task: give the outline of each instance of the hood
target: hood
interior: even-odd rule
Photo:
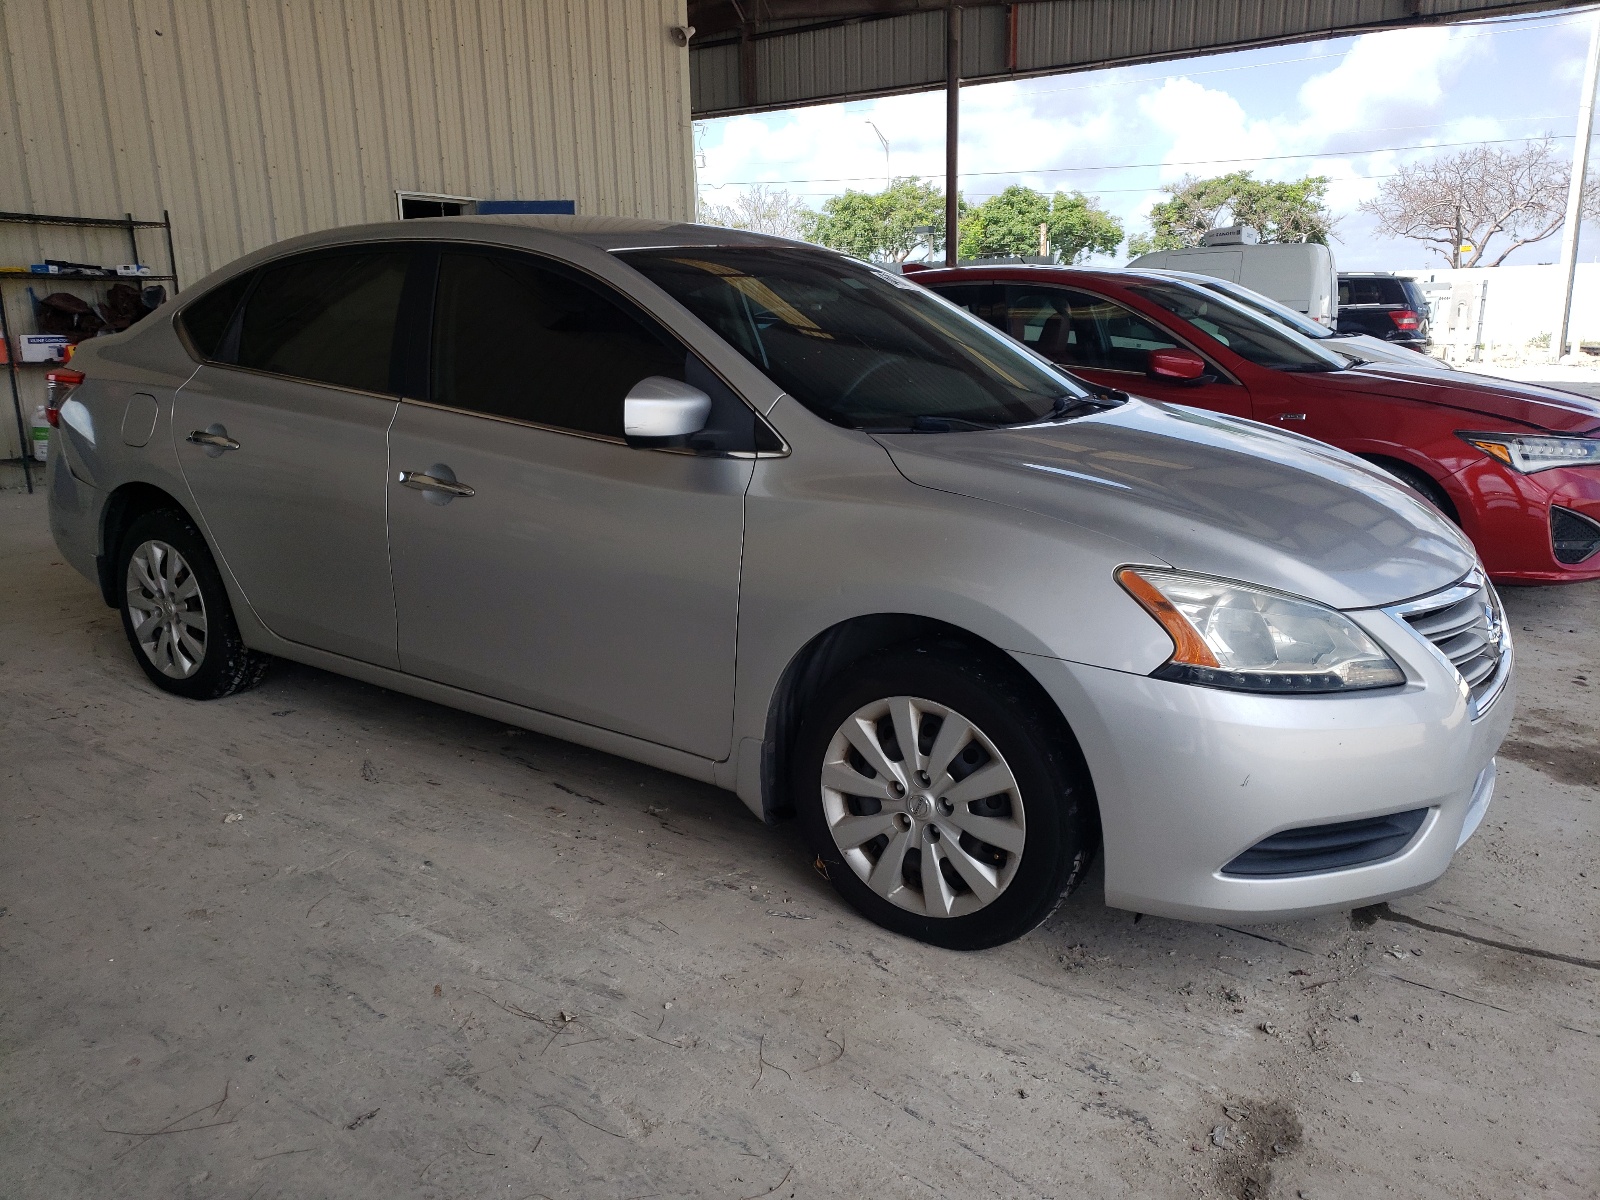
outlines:
[[[1127,543],[1129,563],[1146,562],[1263,585],[1345,609],[1384,605],[1444,588],[1470,571],[1477,557],[1461,533],[1429,506],[1376,469],[1331,447],[1249,422],[1192,409],[1134,399],[1114,410],[1074,421],[1016,429],[934,434],[877,435],[899,470],[913,483],[1058,519]]]
[[[1510,422],[1519,427],[1556,432],[1586,433],[1600,426],[1600,402],[1578,394],[1536,384],[1480,375],[1467,371],[1442,372],[1421,364],[1414,367],[1394,361],[1381,361],[1323,376],[1307,374],[1299,378],[1310,388],[1319,384],[1340,391],[1356,390],[1456,409],[1463,413],[1463,429],[1473,428],[1464,422],[1477,417],[1479,431],[1493,431],[1496,423]]]

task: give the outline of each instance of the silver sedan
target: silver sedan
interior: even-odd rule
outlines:
[[[87,342],[53,380],[49,505],[59,547],[120,612],[135,658],[158,689],[195,700],[222,697],[257,682],[273,656],[295,660],[615,753],[730,789],[767,821],[795,814],[836,889],[868,918],[949,948],[980,948],[1019,936],[1046,918],[1104,848],[1107,904],[1192,919],[1267,920],[1368,903],[1428,885],[1483,818],[1511,708],[1512,652],[1497,600],[1463,537],[1420,500],[1354,457],[1246,422],[1084,389],[1038,357],[907,280],[813,247],[732,231],[644,221],[562,218],[447,218],[336,230],[267,247],[218,272],[126,333]]]

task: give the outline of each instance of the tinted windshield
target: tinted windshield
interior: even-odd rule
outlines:
[[[1220,293],[1254,312],[1314,340],[1325,340],[1336,336],[1332,331],[1299,312],[1246,287],[1226,280],[1197,276],[1185,278],[1185,282]]]
[[[1349,365],[1347,359],[1323,348],[1302,335],[1270,321],[1258,313],[1212,291],[1179,281],[1142,279],[1128,284],[1129,289],[1197,328],[1252,363],[1271,369],[1301,372],[1343,370]]]
[[[1061,411],[1060,399],[1088,398],[1085,390],[998,332],[911,282],[831,253],[775,247],[692,247],[619,253],[619,257],[670,293],[801,404],[833,423],[860,429],[906,429],[924,422],[1012,424],[1036,421]]]

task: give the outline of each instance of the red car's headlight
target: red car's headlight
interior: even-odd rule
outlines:
[[[1520,473],[1529,474],[1559,467],[1600,466],[1600,439],[1580,436],[1536,434],[1509,434],[1458,432],[1460,438]]]

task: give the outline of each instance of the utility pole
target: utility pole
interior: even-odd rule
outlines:
[[[953,267],[959,263],[958,165],[959,113],[961,6],[952,3],[947,10],[947,58],[945,256],[946,265]]]
[[[1560,316],[1550,352],[1558,360],[1567,352],[1578,243],[1582,213],[1582,200],[1587,171],[1589,147],[1592,132],[1597,75],[1600,71],[1600,9],[1591,18],[1591,33],[1579,107],[1570,184],[1561,244],[1562,296]]]

